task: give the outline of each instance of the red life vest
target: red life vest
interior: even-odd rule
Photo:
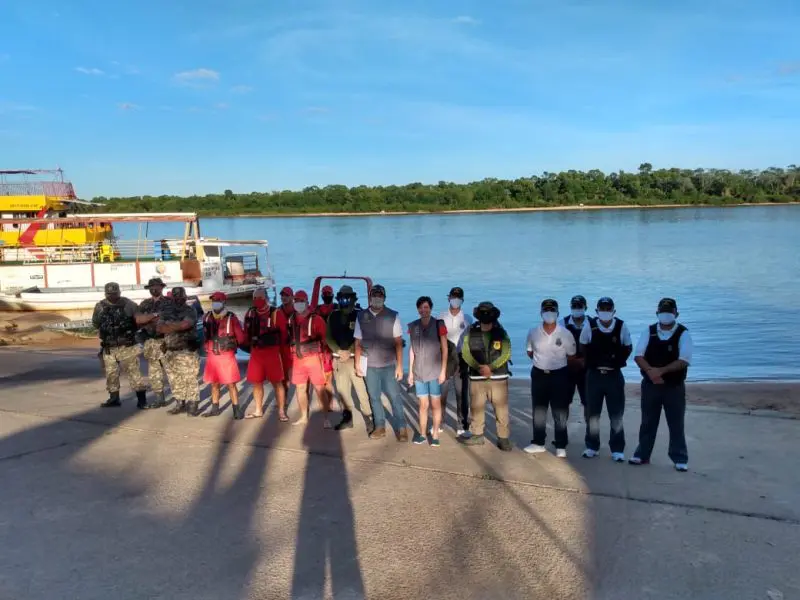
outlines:
[[[211,351],[218,355],[223,352],[234,351],[238,348],[238,344],[232,322],[234,317],[233,313],[228,313],[221,319],[216,319],[211,311],[204,316],[203,323],[204,337],[205,341],[211,343]]]
[[[279,346],[281,342],[281,331],[277,324],[277,320],[276,309],[270,308],[264,313],[254,308],[250,308],[246,314],[245,319],[245,328],[252,347],[268,347]]]
[[[331,313],[336,309],[336,305],[332,303],[330,304],[321,304],[317,306],[317,312],[323,319],[327,320]]]
[[[289,330],[290,344],[294,350],[299,359],[307,355],[319,354],[323,352],[322,340],[312,338],[314,313],[308,315],[305,322],[300,325],[297,321],[297,315],[295,312],[289,319]]]

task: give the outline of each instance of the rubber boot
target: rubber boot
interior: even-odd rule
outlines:
[[[105,402],[101,404],[101,407],[117,407],[121,406],[120,395],[119,391],[114,392],[109,392],[109,399]]]
[[[371,416],[366,416],[364,417],[366,428],[367,434],[370,435],[375,431],[375,426],[373,417],[370,415]]]
[[[137,409],[143,409],[147,408],[146,390],[140,390],[136,391],[137,401]]]
[[[243,408],[239,405],[232,405],[233,415],[234,420],[240,420],[244,418],[244,412]]]
[[[220,406],[217,404],[212,404],[211,410],[208,411],[202,414],[203,417],[215,417],[221,414]]]
[[[351,410],[345,409],[342,413],[342,418],[340,422],[333,428],[337,431],[353,428],[353,416]]]
[[[182,413],[186,410],[186,402],[181,400],[181,401],[176,400],[175,405],[172,409],[168,411],[168,414],[175,415]]]
[[[189,401],[187,404],[186,414],[191,417],[195,417],[200,414],[199,407],[199,401]]]
[[[147,408],[152,409],[157,409],[166,406],[165,392],[161,391],[156,393],[156,400],[152,403],[148,404]]]

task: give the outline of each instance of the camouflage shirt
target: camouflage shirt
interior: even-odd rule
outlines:
[[[135,315],[138,309],[136,303],[129,299],[122,297],[118,303],[113,304],[104,299],[97,303],[94,309],[92,320],[93,326],[98,329],[103,347],[129,346],[135,344],[135,333],[137,328],[135,322]]]
[[[182,306],[177,306],[174,302],[164,306],[160,314],[159,323],[174,323],[186,320],[190,321],[193,325],[189,330],[166,334],[164,338],[167,350],[185,350],[196,351],[199,347],[197,331],[195,325],[197,321],[197,313],[193,306],[186,304]]]
[[[150,297],[144,300],[139,304],[138,311],[140,315],[157,313],[160,318],[162,314],[172,303],[171,299],[164,296],[157,298]],[[156,327],[158,318],[145,325],[141,329],[149,338],[159,337],[156,332]]]

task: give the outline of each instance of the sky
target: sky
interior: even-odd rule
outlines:
[[[62,167],[81,197],[267,191],[329,184],[378,185],[523,177],[568,169],[636,170],[642,161],[664,168],[763,168],[800,163],[800,2],[793,0],[424,0],[140,0],[134,3],[103,0],[0,0],[0,169]]]

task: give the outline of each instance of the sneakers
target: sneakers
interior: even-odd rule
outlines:
[[[436,448],[440,447],[440,443],[439,439],[431,439],[430,444],[431,447]]]
[[[557,449],[556,448],[555,456],[559,458],[567,458],[567,453],[566,449],[561,448]]]
[[[415,433],[412,440],[413,444],[418,445],[425,444],[427,440],[421,434],[417,433]]]
[[[509,452],[513,450],[513,446],[508,438],[498,438],[497,446],[500,450],[505,452]]]
[[[594,458],[594,457],[598,456],[599,452],[595,450],[588,448],[587,448],[582,452],[582,457],[587,458]]]
[[[621,463],[625,461],[625,458],[624,453],[620,452],[613,452],[611,456],[612,460],[615,462]]]
[[[632,456],[628,461],[629,464],[638,466],[643,465],[648,465],[650,461],[648,460],[644,460],[639,457],[635,456]]]
[[[407,428],[404,427],[397,432],[396,433],[396,438],[398,442],[408,442],[408,433]]]
[[[456,432],[456,437],[469,437],[473,434],[468,430],[462,429],[458,429]]]
[[[681,472],[687,472],[688,470],[688,464],[684,463],[675,463],[674,466],[675,470]]]
[[[524,448],[524,451],[529,454],[535,454],[547,452],[545,446],[541,445],[534,444],[530,444]]]
[[[380,439],[386,436],[386,427],[376,427],[369,435],[369,439]]]

